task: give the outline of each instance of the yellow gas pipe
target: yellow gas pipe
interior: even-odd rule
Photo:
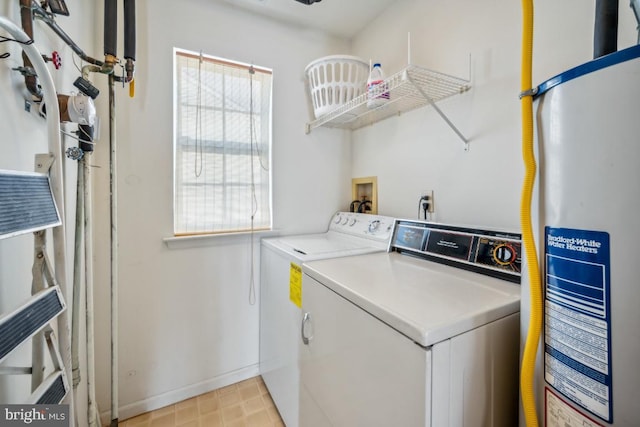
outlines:
[[[528,332],[523,354],[520,381],[521,395],[526,427],[539,426],[536,410],[534,380],[536,355],[541,331],[543,307],[539,268],[531,221],[531,202],[536,170],[536,164],[533,147],[533,102],[532,79],[533,25],[533,0],[522,0],[523,16],[522,39],[521,78],[522,145],[522,151],[525,168],[525,173],[521,197],[521,210],[520,215],[524,249],[525,250],[530,292],[530,312]]]

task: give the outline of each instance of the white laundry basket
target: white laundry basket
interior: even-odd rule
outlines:
[[[366,92],[366,83],[369,71],[369,64],[359,57],[344,55],[332,55],[315,60],[308,65],[305,70],[310,89],[310,94],[314,110],[315,117],[318,118]]]

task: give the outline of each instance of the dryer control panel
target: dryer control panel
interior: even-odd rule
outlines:
[[[446,264],[519,283],[521,272],[521,235],[516,233],[465,227],[433,223],[423,221],[397,220],[390,246],[390,251],[402,252],[429,260]]]
[[[381,241],[389,241],[394,227],[395,218],[383,216],[360,213],[346,212],[338,212],[332,217],[329,229],[334,231],[362,237],[366,237]]]

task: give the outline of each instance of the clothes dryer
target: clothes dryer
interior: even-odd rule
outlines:
[[[304,264],[300,350],[300,424],[306,427],[335,426],[420,426],[424,427],[473,426],[513,427],[518,421],[518,380],[520,281],[520,234],[405,220],[397,220],[389,253],[377,253],[337,259],[313,261]]]

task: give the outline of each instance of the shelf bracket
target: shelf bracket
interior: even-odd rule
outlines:
[[[441,117],[451,128],[458,136],[463,142],[465,151],[469,151],[469,143],[468,139],[464,136],[444,113],[420,86],[417,84],[415,82],[407,72],[407,78],[420,93],[436,111]]]

